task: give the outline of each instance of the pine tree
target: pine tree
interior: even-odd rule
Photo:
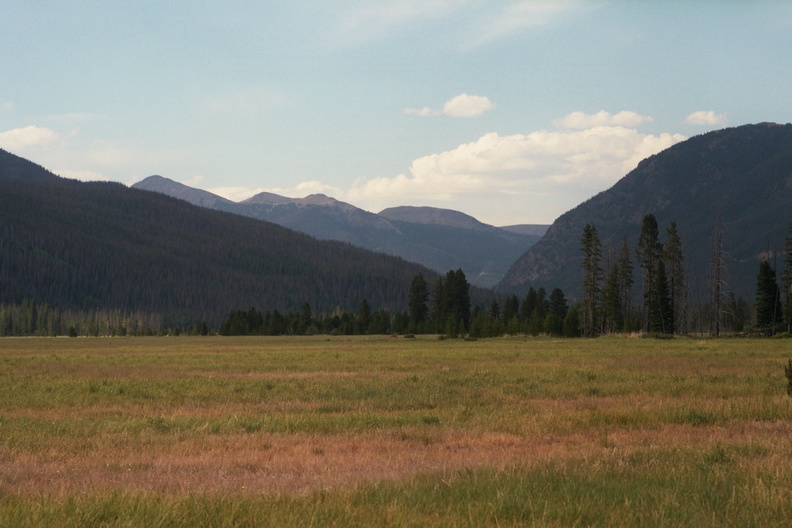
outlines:
[[[371,312],[368,301],[364,299],[360,302],[358,310],[356,320],[357,326],[357,334],[364,334],[368,333],[371,322]]]
[[[633,266],[628,242],[625,236],[622,242],[622,244],[617,262],[618,270],[618,285],[621,307],[621,313],[623,321],[623,326],[619,329],[625,331],[632,330],[632,328],[628,328],[630,319],[632,318],[632,306]]]
[[[446,276],[446,288],[447,318],[453,318],[454,324],[461,324],[460,332],[468,330],[470,325],[471,311],[471,303],[469,291],[470,286],[462,269],[461,268],[455,271],[449,271]]]
[[[649,331],[655,333],[672,333],[673,329],[673,316],[667,278],[663,260],[658,260],[654,280],[652,302],[649,307]]]
[[[643,298],[644,302],[643,315],[643,329],[648,332],[653,327],[658,326],[658,322],[650,319],[651,314],[657,315],[657,311],[650,311],[651,306],[657,306],[657,283],[656,276],[658,265],[662,256],[662,246],[659,239],[658,225],[654,214],[648,214],[644,216],[636,253],[640,265],[643,270],[644,293]]]
[[[583,254],[583,260],[581,265],[583,273],[583,297],[581,321],[584,336],[591,337],[597,333],[597,324],[599,317],[601,292],[602,270],[600,266],[601,246],[595,225],[585,224],[581,241],[581,247]]]
[[[423,275],[420,273],[413,278],[411,285],[408,302],[408,308],[411,321],[416,331],[420,331],[421,328],[428,315],[428,285]]]
[[[686,328],[685,317],[685,308],[687,296],[687,291],[683,266],[683,258],[682,246],[675,221],[667,229],[667,235],[664,247],[664,256],[666,267],[670,300],[671,320],[671,330],[675,333],[684,333]]]
[[[765,260],[760,263],[757,279],[756,298],[756,326],[773,334],[774,327],[782,321],[782,315],[780,293],[776,279],[776,275],[775,271],[771,266],[768,260]]]

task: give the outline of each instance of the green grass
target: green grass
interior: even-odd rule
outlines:
[[[792,525],[792,401],[786,393],[785,365],[792,354],[791,340],[498,339],[470,342],[429,338],[192,338],[0,339],[0,526],[781,526]],[[372,468],[334,481],[333,475],[360,463]]]

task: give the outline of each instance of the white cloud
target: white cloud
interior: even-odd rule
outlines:
[[[442,113],[451,117],[477,117],[492,109],[496,106],[486,97],[482,96],[470,95],[463,93],[445,102]]]
[[[444,103],[442,110],[437,110],[430,107],[424,107],[419,109],[413,108],[409,108],[405,109],[405,113],[409,115],[415,115],[424,117],[445,115],[450,117],[465,118],[478,117],[486,112],[495,108],[495,104],[491,102],[488,98],[484,96],[470,95],[466,93],[462,93],[450,99]]]
[[[653,121],[651,117],[642,115],[632,111],[621,111],[615,114],[611,114],[603,110],[593,114],[586,114],[579,111],[573,112],[562,118],[554,121],[554,125],[559,128],[581,130],[601,126],[618,126],[635,128],[642,124]]]
[[[322,193],[373,212],[396,205],[425,205],[458,209],[494,225],[522,223],[550,223],[563,213],[611,186],[637,166],[640,161],[685,139],[681,134],[664,133],[655,135],[641,133],[629,126],[600,124],[606,122],[633,125],[650,121],[649,117],[629,111],[590,120],[594,126],[581,129],[540,130],[525,134],[502,135],[492,132],[447,151],[423,156],[414,160],[406,172],[392,176],[362,178],[342,188],[315,181],[308,181],[289,188],[215,188],[210,191],[236,201],[243,200],[263,191],[291,197],[303,197],[309,194]]]
[[[4,132],[0,132],[0,148],[15,152],[23,151],[31,148],[43,146],[51,144],[59,139],[59,134],[53,130],[48,128],[32,125],[13,129]]]
[[[0,103],[0,112],[11,112],[15,110],[15,104],[11,101],[3,101],[1,102]]]
[[[642,134],[625,126],[597,126],[588,129],[553,131],[540,130],[532,133],[502,136],[493,132],[448,151],[419,158],[412,162],[409,173],[358,181],[348,189],[333,196],[373,211],[396,205],[431,205],[459,209],[495,225],[537,221],[550,223],[561,214],[612,185],[634,168],[641,160],[685,139],[682,135],[665,133],[657,135]]]
[[[728,123],[726,114],[717,114],[712,111],[697,111],[688,115],[685,120],[686,124],[697,125],[725,125]]]

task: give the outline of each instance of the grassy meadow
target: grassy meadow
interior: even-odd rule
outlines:
[[[0,526],[780,526],[792,526],[792,398],[787,395],[784,368],[792,354],[792,340],[599,338],[594,340],[519,338],[466,341],[415,337],[317,337],[295,338],[10,338],[0,340]]]

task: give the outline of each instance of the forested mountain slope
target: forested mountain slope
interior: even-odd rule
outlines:
[[[541,237],[534,234],[516,233],[485,224],[460,212],[428,207],[404,207],[387,209],[376,214],[320,194],[294,199],[268,193],[262,193],[239,203],[233,202],[207,192],[189,187],[159,176],[153,176],[134,184],[134,188],[155,191],[186,200],[196,205],[232,212],[271,222],[326,240],[344,241],[360,247],[397,256],[423,265],[442,274],[451,269],[463,269],[472,284],[482,287],[492,287],[502,278],[510,265],[527,249]]]
[[[643,161],[610,189],[599,194],[558,218],[539,243],[529,249],[511,268],[499,286],[504,291],[524,290],[531,286],[560,287],[573,298],[579,298],[581,287],[581,234],[586,223],[595,225],[603,245],[603,266],[605,266],[610,248],[617,249],[625,236],[634,254],[644,214],[652,213],[657,217],[662,242],[668,225],[675,220],[682,241],[691,299],[708,297],[709,269],[716,225],[721,220],[726,289],[751,301],[755,292],[758,264],[768,253],[777,254],[783,251],[785,238],[792,222],[792,125],[763,123],[719,130],[691,138]],[[640,270],[636,263],[634,279],[640,285]]]
[[[298,310],[305,301],[316,311],[329,311],[338,306],[353,312],[363,298],[374,308],[406,309],[411,278],[422,272],[431,283],[437,277],[430,270],[401,259],[360,249],[344,243],[318,240],[271,223],[203,208],[161,194],[126,188],[122,184],[101,182],[86,183],[60,178],[32,163],[0,149],[0,303],[18,303],[25,299],[66,309],[123,309],[165,314],[172,322],[201,321],[216,325],[233,309],[256,307],[263,309]]]

